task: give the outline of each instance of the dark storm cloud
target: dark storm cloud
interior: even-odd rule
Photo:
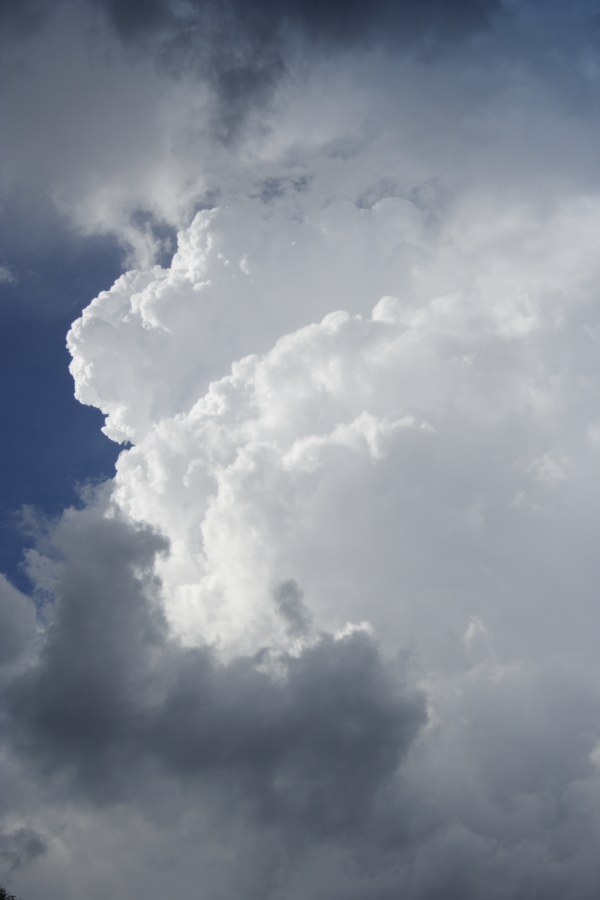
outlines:
[[[168,0],[152,0],[148,2],[127,2],[123,0],[96,0],[104,8],[121,34],[127,38],[143,36],[158,30],[178,30],[208,22],[220,30],[228,29],[232,39],[243,35],[258,48],[265,48],[276,35],[281,38],[284,29],[290,29],[306,39],[343,44],[361,42],[374,36],[400,44],[422,39],[428,40],[453,39],[487,26],[493,16],[503,5],[497,0],[420,0],[375,0],[369,3],[364,0],[332,0],[324,3],[319,0],[260,0],[246,4],[241,0],[195,0],[183,7]]]
[[[370,819],[371,807],[379,789],[391,779],[425,717],[420,699],[399,696],[371,638],[361,632],[338,641],[325,636],[300,655],[285,659],[286,679],[279,680],[259,671],[246,659],[225,667],[208,670],[206,657],[194,652],[177,672],[177,681],[154,722],[155,734],[149,743],[175,771],[224,772],[228,779],[235,778],[265,820],[301,829],[305,837],[351,832]]]
[[[42,837],[30,828],[19,828],[12,831],[0,831],[0,867],[5,873],[10,873],[26,865],[42,854],[46,848]]]
[[[264,0],[260,2],[196,0],[183,7],[167,0],[132,3],[127,0],[96,0],[120,35],[126,40],[151,48],[166,67],[175,72],[196,70],[214,90],[216,101],[214,125],[218,136],[227,139],[234,134],[250,108],[265,101],[274,86],[285,72],[294,53],[299,48],[308,55],[374,45],[394,51],[434,52],[441,47],[488,27],[503,5],[497,0],[431,0],[395,2],[384,0],[368,3],[363,0],[338,0],[323,4],[317,0]]]
[[[273,591],[273,597],[280,613],[285,621],[290,634],[296,636],[307,634],[311,628],[311,616],[303,601],[303,592],[295,580],[291,579],[278,584]]]
[[[55,611],[37,662],[10,682],[4,698],[17,748],[45,778],[61,772],[83,797],[117,801],[143,790],[143,772],[158,769],[194,784],[207,779],[225,785],[264,821],[292,831],[298,840],[357,832],[381,789],[390,782],[425,719],[423,699],[403,690],[395,673],[384,663],[372,638],[360,630],[338,640],[324,634],[297,656],[270,657],[268,652],[222,664],[208,648],[183,649],[169,638],[151,568],[156,555],[166,549],[154,533],[80,511],[60,535],[66,558],[58,564]],[[307,618],[297,586],[287,581],[277,594],[294,622]],[[266,670],[273,663],[279,675]]]
[[[12,40],[16,37],[22,37],[35,31],[41,26],[52,9],[52,5],[46,0],[22,0],[18,3],[13,0],[0,0],[0,40]]]
[[[0,673],[5,666],[10,666],[18,662],[29,650],[35,637],[35,614],[32,604],[10,584],[4,576],[0,575]]]

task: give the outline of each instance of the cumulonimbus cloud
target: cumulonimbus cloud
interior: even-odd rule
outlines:
[[[551,21],[544,46],[518,65],[488,34],[469,45],[470,75],[451,56],[431,63],[358,55],[351,73],[343,62],[317,67],[299,90],[288,83],[277,89],[270,127],[240,167],[229,159],[229,183],[184,227],[171,265],[137,267],[92,302],[68,336],[77,396],[106,413],[106,434],[124,444],[114,479],[51,527],[28,557],[32,599],[2,582],[3,721],[8,725],[3,786],[14,812],[3,833],[23,896],[74,899],[110,888],[124,898],[195,893],[200,878],[206,900],[229,896],[288,900],[481,897],[594,898],[597,894],[599,748],[596,634],[598,447],[598,182],[589,147],[598,127],[586,104],[597,70],[582,50],[572,68],[582,105],[566,126],[572,86],[547,69],[554,51],[574,60]],[[525,16],[519,39],[530,45]]]

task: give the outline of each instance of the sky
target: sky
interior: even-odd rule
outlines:
[[[0,882],[22,900],[125,900],[197,897],[203,900],[596,900],[600,890],[600,712],[598,527],[600,428],[600,5],[543,0],[226,1],[4,0],[0,8],[0,352],[3,435],[0,473]]]

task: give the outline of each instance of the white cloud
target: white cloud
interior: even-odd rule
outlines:
[[[429,62],[363,56],[317,65],[301,84],[286,81],[274,99],[269,131],[248,136],[223,163],[229,186],[214,209],[201,211],[181,233],[170,267],[139,266],[92,302],[69,332],[77,397],[107,413],[106,434],[135,445],[121,453],[115,480],[81,511],[67,511],[29,566],[37,589],[54,595],[53,624],[38,641],[20,595],[5,585],[3,619],[33,645],[26,673],[8,678],[6,710],[16,736],[5,752],[19,783],[44,783],[38,799],[24,793],[7,834],[30,826],[47,849],[22,868],[19,885],[32,899],[102,895],[119,883],[123,899],[193,891],[201,878],[207,900],[228,896],[315,899],[543,896],[578,899],[596,896],[598,824],[597,555],[598,311],[600,197],[590,143],[598,124],[585,106],[566,123],[571,88],[546,68],[555,49],[551,33],[547,49],[517,62],[489,37]],[[587,64],[575,81],[592,78]]]
[[[170,539],[171,552],[157,562],[168,619],[186,647],[209,640],[227,661],[275,647],[302,655],[320,630],[349,634],[346,622],[369,622],[389,656],[410,650],[409,676],[427,696],[428,719],[399,773],[397,801],[367,817],[367,829],[384,829],[389,845],[360,832],[360,853],[332,842],[285,862],[286,897],[312,898],[333,882],[340,897],[433,896],[493,889],[498,899],[513,896],[527,884],[545,897],[592,895],[596,881],[594,844],[598,818],[585,797],[597,794],[596,657],[598,563],[593,536],[598,482],[593,445],[599,372],[589,331],[596,329],[594,245],[599,207],[595,197],[561,196],[549,210],[515,217],[501,228],[469,197],[470,238],[461,237],[466,214],[461,199],[430,228],[416,203],[384,199],[366,212],[349,199],[324,201],[319,186],[267,203],[245,196],[194,221],[170,270],[131,275],[94,303],[71,335],[79,388],[111,414],[108,429],[138,439],[120,458],[111,501],[127,520],[147,522]],[[389,242],[404,234],[420,249],[411,267],[389,259]],[[324,318],[288,333],[263,350],[271,334],[325,312]],[[280,599],[290,591],[297,621],[310,622],[309,631],[290,628],[290,612]],[[206,384],[226,366],[234,350],[256,351],[234,363],[230,373]],[[203,345],[212,351],[211,371],[198,371]],[[274,864],[264,849],[255,851],[269,872]],[[372,870],[361,861],[366,853],[377,862]],[[343,298],[349,311],[333,312]]]
[[[566,511],[595,476],[589,434],[596,420],[593,405],[598,376],[589,329],[595,329],[594,286],[599,276],[595,245],[600,202],[595,196],[558,196],[548,209],[538,210],[536,192],[515,210],[512,198],[496,193],[497,217],[492,218],[477,185],[442,211],[414,197],[383,196],[370,208],[357,203],[382,144],[375,141],[350,160],[324,160],[317,152],[307,185],[268,200],[241,194],[225,207],[198,215],[181,240],[171,268],[129,273],[88,308],[69,336],[78,396],[108,412],[107,434],[137,443],[119,459],[115,498],[128,515],[152,524],[171,539],[173,552],[160,570],[171,598],[173,620],[189,639],[196,632],[257,644],[283,629],[269,598],[273,585],[294,576],[330,628],[370,616],[390,640],[444,643],[448,631],[463,629],[472,616],[489,617],[508,649],[516,639],[526,653],[537,627],[545,628],[545,604],[561,603],[550,574],[539,569],[549,539],[560,556],[559,516],[568,535],[579,531],[581,510]],[[523,591],[537,595],[522,635],[512,633]],[[283,331],[313,320],[306,326],[272,343]],[[227,375],[231,358],[245,356]],[[553,645],[550,633],[542,643],[545,653]],[[388,157],[386,171],[394,172],[395,157]]]

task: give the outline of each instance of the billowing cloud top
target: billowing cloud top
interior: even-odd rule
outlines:
[[[583,26],[588,6],[568,16],[529,5],[484,19],[489,7],[464,3],[449,22],[446,5],[429,3],[419,53],[356,43],[361,25],[403,24],[408,5],[351,6],[343,24],[332,5],[318,15],[310,4],[287,4],[262,40],[263,4],[243,32],[254,49],[291,28],[337,46],[335,58],[313,57],[300,82],[289,75],[274,84],[262,128],[207,162],[201,184],[215,183],[179,235],[170,265],[139,264],[89,304],[68,337],[77,398],[104,411],[106,435],[123,445],[115,477],[43,530],[27,559],[33,598],[0,583],[2,717],[6,726],[4,791],[12,811],[0,834],[0,854],[24,899],[185,896],[262,898],[359,900],[462,898],[595,898],[598,894],[600,719],[597,660],[599,562],[595,544],[599,474],[599,188],[594,149],[598,123],[591,98],[600,68]],[[216,13],[211,5],[177,8],[156,3],[143,22],[134,7],[106,6],[129,47],[186,48],[189,27]],[[460,32],[462,45],[434,51],[424,34]],[[551,68],[556,59],[569,62],[568,76]],[[225,8],[240,28],[235,3]]]

